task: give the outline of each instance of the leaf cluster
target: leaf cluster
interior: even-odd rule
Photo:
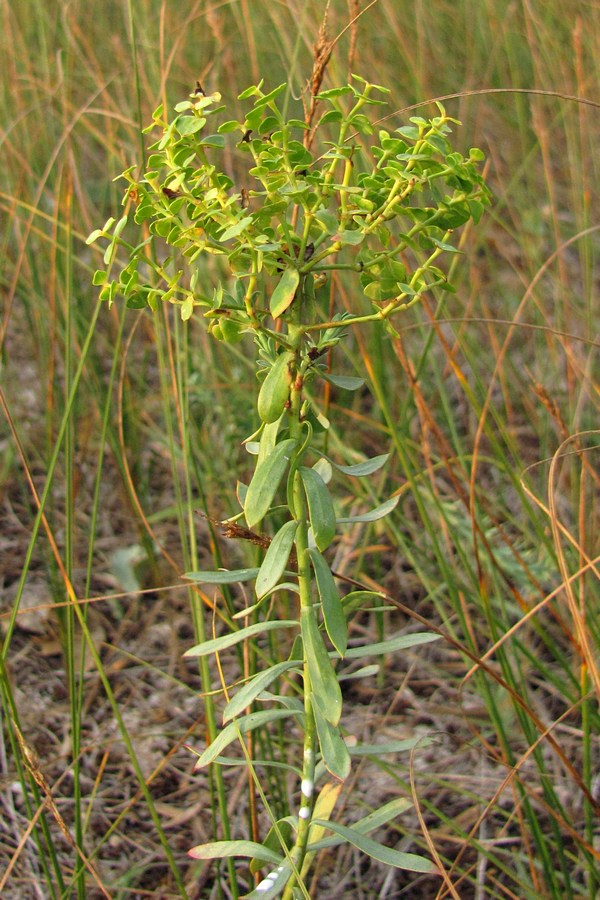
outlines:
[[[150,148],[146,166],[139,176],[134,166],[122,173],[128,184],[124,202],[148,237],[139,244],[126,243],[123,235],[130,213],[94,232],[89,241],[103,237],[110,241],[104,259],[106,268],[95,273],[103,297],[111,302],[120,294],[131,307],[156,306],[161,299],[179,305],[186,320],[198,306],[204,309],[216,338],[235,341],[243,331],[267,330],[273,321],[285,316],[299,290],[307,298],[304,319],[309,328],[317,317],[315,288],[335,269],[354,269],[375,315],[384,319],[415,301],[433,285],[451,289],[436,259],[443,253],[455,253],[451,233],[470,219],[478,222],[490,196],[477,167],[484,155],[473,148],[467,158],[452,148],[449,138],[454,121],[438,103],[438,115],[430,119],[416,117],[393,131],[377,130],[366,112],[381,105],[386,89],[354,76],[351,84],[320,93],[323,111],[310,137],[305,122],[284,116],[280,103],[285,83],[265,94],[261,83],[244,91],[238,99],[249,106],[243,118],[222,120],[221,95],[196,92],[175,107],[175,116],[169,120],[162,106],[155,111],[148,132],[161,132]],[[206,290],[206,263],[213,256],[222,262],[216,288]],[[245,174],[234,178],[227,170],[233,152]],[[110,275],[113,265],[119,266],[117,248],[125,250],[126,261],[116,278]],[[271,298],[268,309],[264,301],[265,287]],[[150,252],[156,245],[164,247],[161,253]]]

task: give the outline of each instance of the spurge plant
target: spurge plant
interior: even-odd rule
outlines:
[[[266,94],[260,85],[251,87],[238,98],[249,107],[243,119],[223,120],[220,94],[206,94],[199,85],[170,120],[159,106],[148,129],[161,132],[140,175],[135,166],[122,173],[128,183],[124,202],[138,227],[139,243],[125,239],[133,231],[126,215],[90,235],[89,242],[106,238],[105,266],[93,278],[109,304],[122,295],[129,307],[157,309],[162,301],[179,307],[183,321],[202,311],[212,336],[229,344],[250,335],[256,348],[258,430],[244,443],[256,461],[249,485],[237,485],[241,512],[227,522],[232,529],[243,516],[247,533],[272,535],[260,564],[254,568],[187,573],[192,582],[214,584],[254,583],[253,603],[231,620],[231,631],[188,649],[187,657],[205,657],[273,631],[280,633],[281,659],[250,677],[228,700],[223,713],[223,727],[197,759],[197,768],[221,765],[224,748],[254,730],[288,718],[302,738],[299,796],[262,839],[217,841],[191,850],[198,859],[228,858],[234,882],[233,857],[251,857],[250,871],[264,875],[248,897],[307,897],[306,874],[317,850],[347,842],[384,863],[419,872],[436,871],[427,858],[386,848],[368,835],[408,806],[394,800],[349,827],[331,820],[335,801],[350,770],[352,752],[365,752],[343,737],[341,688],[345,661],[389,653],[435,639],[431,633],[397,635],[377,644],[348,647],[348,620],[354,610],[382,606],[383,595],[363,589],[343,593],[326,555],[340,527],[353,522],[374,522],[393,511],[397,496],[359,516],[338,518],[331,488],[333,471],[352,478],[367,477],[385,465],[386,455],[343,466],[327,456],[327,421],[316,401],[321,380],[348,391],[361,387],[363,380],[329,372],[331,352],[353,326],[377,323],[394,333],[392,318],[432,290],[453,291],[439,258],[458,252],[453,242],[456,229],[470,221],[478,222],[490,197],[477,166],[484,154],[473,148],[465,158],[449,142],[452,120],[439,103],[435,118],[416,117],[394,131],[376,130],[367,113],[380,108],[386,90],[354,75],[351,83],[317,95],[322,113],[312,124],[283,115],[280,103],[286,84]],[[336,280],[355,278],[355,308],[334,310]],[[277,596],[297,597],[296,614],[283,620],[277,617]],[[232,158],[244,176],[225,171]]]

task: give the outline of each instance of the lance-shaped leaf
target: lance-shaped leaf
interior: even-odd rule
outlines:
[[[309,553],[315,574],[319,596],[321,601],[324,622],[327,633],[332,643],[340,655],[344,656],[347,645],[347,622],[334,578],[326,561],[319,551],[315,549],[309,549]]]
[[[411,750],[418,745],[423,748],[435,743],[435,739],[431,737],[416,737],[403,740],[376,744],[363,744],[348,748],[351,756],[372,756],[378,759],[385,754],[399,753]]]
[[[347,615],[363,605],[371,602],[377,600],[385,599],[385,594],[369,591],[360,590],[348,593],[341,600],[344,612]]]
[[[332,776],[343,782],[350,774],[351,763],[349,753],[338,727],[331,724],[326,718],[320,698],[312,692],[311,697],[321,752],[324,765]]]
[[[245,628],[226,634],[221,637],[205,641],[187,650],[183,655],[186,657],[199,657],[222,651],[246,639],[251,638],[260,633],[276,629],[294,627],[298,627],[298,622],[294,620],[273,620],[275,621],[262,622],[256,623]]]
[[[277,318],[282,315],[292,302],[299,284],[300,276],[298,269],[292,267],[288,267],[283,274],[280,280],[274,290],[270,302],[270,311],[273,318]]]
[[[303,608],[301,615],[301,631],[306,655],[308,670],[313,692],[319,697],[323,714],[330,724],[337,725],[340,719],[342,707],[342,697],[340,687],[330,659],[317,624],[313,608]]]
[[[245,496],[244,509],[246,519],[249,529],[263,519],[269,509],[297,442],[292,439],[287,439],[277,444],[267,458],[258,464]]]
[[[373,457],[360,463],[349,465],[333,464],[338,470],[347,475],[355,477],[363,477],[372,474],[382,468],[389,458],[389,453]]]
[[[261,846],[275,854],[282,854],[282,847],[286,847],[290,852],[294,844],[294,837],[297,826],[297,818],[294,822],[294,816],[287,816],[274,822],[264,839]],[[255,874],[263,868],[263,861],[257,857],[251,860],[249,867],[251,873]]]
[[[308,503],[310,521],[316,545],[319,550],[324,550],[329,546],[335,535],[336,525],[335,512],[329,491],[320,474],[314,468],[300,467],[299,471],[304,485]]]
[[[345,659],[355,659],[367,656],[383,655],[434,641],[440,639],[440,636],[432,633],[415,633],[411,634],[400,635],[385,641],[347,649],[345,655]]]
[[[359,377],[338,375],[323,372],[321,375],[325,380],[339,388],[351,391],[356,391],[365,384],[365,379]]]
[[[281,856],[261,844],[247,840],[222,841],[211,842],[194,847],[188,851],[188,855],[196,859],[212,859],[246,857],[259,859],[264,862],[276,865],[282,861]]]
[[[215,739],[204,751],[199,757],[194,766],[195,770],[202,768],[210,763],[230,744],[240,735],[260,727],[270,722],[298,714],[297,712],[286,709],[269,709],[248,714],[230,723],[219,733]]]
[[[298,525],[296,521],[292,520],[284,524],[271,541],[258,574],[255,587],[257,597],[261,598],[271,590],[279,581],[287,565]]]
[[[366,513],[348,517],[344,517],[337,520],[338,524],[357,523],[368,523],[376,521],[388,515],[398,504],[400,497],[398,495],[392,497],[379,506]]]
[[[433,873],[437,871],[433,863],[424,857],[414,854],[400,852],[376,842],[362,834],[355,829],[344,826],[338,823],[316,820],[315,824],[321,825],[335,833],[370,857],[387,865],[406,870],[423,873]]]
[[[244,900],[272,900],[280,896],[290,878],[292,870],[290,865],[287,861],[282,863],[262,880],[253,891],[244,895]]]
[[[223,723],[225,724],[236,716],[250,705],[259,694],[277,678],[285,672],[292,668],[297,667],[300,663],[294,660],[287,660],[272,666],[266,670],[257,674],[240,689],[226,706],[223,713]]]
[[[202,571],[185,573],[183,577],[199,583],[216,584],[229,584],[253,580],[259,572],[259,568],[244,568],[246,569],[206,571]]]
[[[353,830],[362,834],[366,834],[386,824],[394,818],[412,808],[413,803],[405,798],[395,798],[357,821],[352,824]],[[324,830],[322,826],[315,826],[313,831],[313,822],[311,826],[309,849],[314,851],[340,845],[346,841],[340,837],[332,837],[320,839],[319,832]],[[329,816],[322,816],[315,806],[314,819],[329,819]],[[313,833],[315,837],[313,844]]]

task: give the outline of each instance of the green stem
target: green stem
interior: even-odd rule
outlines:
[[[314,801],[313,797],[317,740],[316,724],[311,698],[311,683],[306,654],[304,650],[303,685],[305,719],[303,751],[301,794],[296,841],[291,854],[296,870],[301,870],[306,854]],[[301,617],[315,615],[313,604],[311,566],[308,551],[308,509],[303,487],[297,467],[300,460],[296,458],[292,479],[291,493],[292,513],[298,524],[295,542],[297,556],[298,578]],[[290,436],[296,439],[301,448],[300,453],[304,453],[303,424],[301,418],[303,387],[303,366],[300,360],[300,348],[303,336],[303,327],[291,324],[289,330],[289,338],[297,353],[296,376],[290,395],[289,424]],[[297,882],[296,876],[292,876],[283,894],[283,900],[292,900],[294,886]]]

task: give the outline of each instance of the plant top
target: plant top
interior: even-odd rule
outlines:
[[[453,290],[437,261],[443,253],[458,253],[451,240],[454,230],[471,219],[478,223],[490,196],[477,167],[484,153],[471,148],[468,158],[453,150],[448,138],[453,120],[438,102],[439,115],[427,120],[418,116],[391,132],[375,129],[365,111],[385,104],[374,96],[390,92],[353,75],[351,84],[320,92],[323,111],[311,131],[303,120],[284,117],[279,102],[286,89],[285,83],[265,94],[261,84],[246,89],[238,99],[251,105],[243,120],[218,121],[224,109],[219,93],[205,94],[201,87],[175,107],[176,115],[170,122],[160,105],[145,133],[160,128],[163,135],[151,145],[145,171],[136,178],[134,165],[120,176],[128,181],[124,204],[135,203],[134,222],[144,224],[150,237],[134,247],[123,239],[127,215],[92,233],[89,244],[101,236],[111,240],[104,257],[108,271],[97,271],[94,280],[109,303],[122,294],[130,307],[156,309],[160,300],[179,305],[184,321],[198,308],[204,309],[214,336],[232,342],[248,331],[272,336],[275,321],[293,319],[319,347],[328,342],[327,323],[314,306],[331,270],[356,271],[372,312],[359,301],[352,321],[388,320],[396,312],[413,304],[431,287]],[[231,172],[232,150],[245,155],[249,164],[240,179]],[[115,280],[109,274],[120,244],[130,257]],[[156,236],[164,241],[169,255],[158,258],[148,250]],[[277,343],[286,346],[286,328],[277,326]],[[221,264],[210,273],[206,257],[217,257]]]

